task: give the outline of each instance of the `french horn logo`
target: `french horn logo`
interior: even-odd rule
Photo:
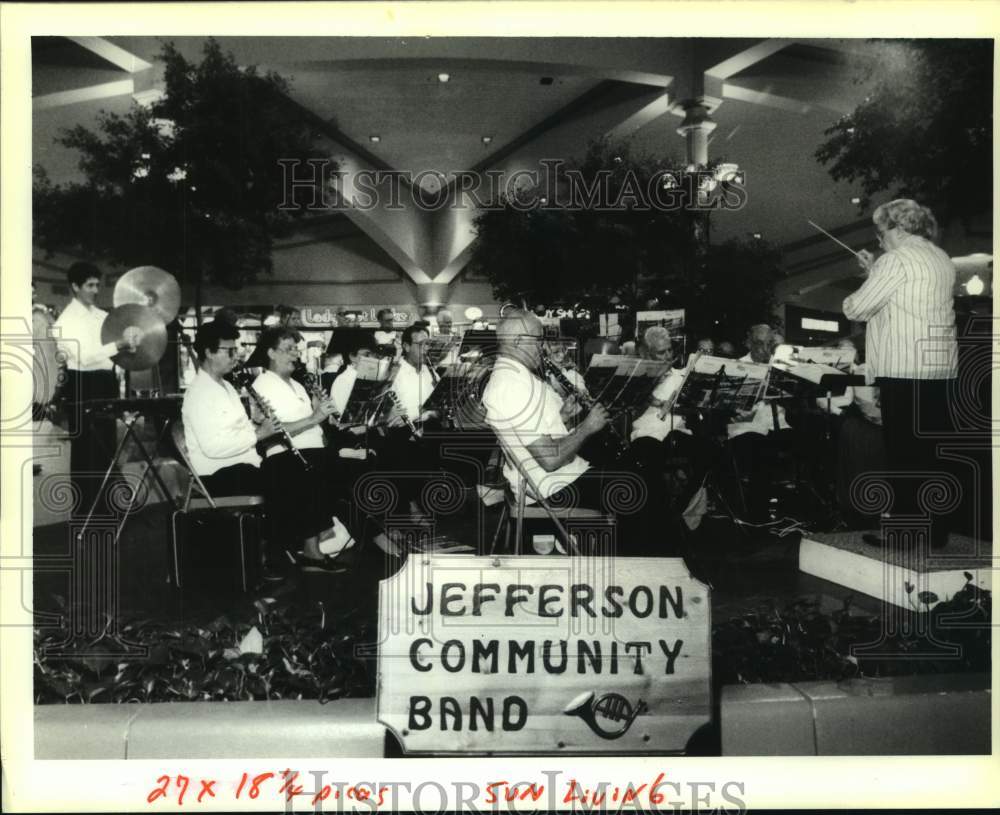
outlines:
[[[575,698],[563,711],[565,715],[577,716],[585,722],[593,732],[602,738],[610,740],[617,739],[627,732],[636,718],[647,710],[647,704],[640,698],[634,707],[630,701],[620,694],[614,692],[606,693],[598,697],[594,691],[589,691]]]

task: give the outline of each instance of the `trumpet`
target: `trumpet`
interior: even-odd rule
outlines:
[[[543,370],[550,379],[556,382],[565,395],[574,397],[588,412],[597,401],[581,391],[568,379],[559,366],[548,354],[543,351],[542,356]],[[614,445],[613,456],[617,460],[629,451],[629,442],[610,421],[605,427]]]
[[[245,367],[233,371],[233,378],[236,383],[246,389],[247,393],[267,420],[271,422],[281,442],[299,461],[305,470],[311,470],[312,466],[299,449],[294,443],[291,436],[281,423],[270,404],[266,399],[256,392],[252,385],[253,374]]]

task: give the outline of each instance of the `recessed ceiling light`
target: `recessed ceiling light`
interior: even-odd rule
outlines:
[[[447,83],[450,79],[450,74],[442,72],[437,75],[439,82],[443,83]]]
[[[860,197],[852,197],[851,199],[851,203],[856,205],[860,204],[861,200]]]
[[[754,232],[753,234],[752,232],[752,237],[756,240],[760,240],[762,237],[762,233],[758,232]]]
[[[372,143],[378,143],[381,141],[381,137],[376,134],[372,134],[369,138]]]
[[[485,135],[483,136],[482,137],[482,143],[486,145],[490,144],[492,141],[492,136]]]

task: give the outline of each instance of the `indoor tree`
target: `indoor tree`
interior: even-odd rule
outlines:
[[[137,103],[124,115],[101,112],[96,133],[80,125],[61,132],[56,142],[79,153],[84,182],[53,185],[42,166],[36,166],[33,196],[35,242],[51,253],[57,249],[74,251],[127,266],[157,265],[194,284],[197,311],[203,279],[235,289],[272,269],[272,239],[287,231],[300,212],[278,209],[286,197],[280,159],[307,159],[320,156],[313,148],[315,135],[288,98],[289,83],[274,72],[261,74],[253,67],[241,67],[212,38],[207,41],[199,64],[191,63],[171,44],[165,44],[159,58],[164,66],[164,96],[147,108]],[[298,187],[299,195],[311,192]]]
[[[861,181],[860,211],[868,209],[872,195],[887,190],[930,206],[943,224],[955,216],[964,220],[992,208],[992,156],[993,42],[987,38],[883,41],[857,80],[872,84],[864,101],[825,132],[829,138],[818,149],[815,156],[826,165],[834,180]]]
[[[476,219],[477,236],[469,266],[489,279],[497,300],[531,304],[584,304],[595,314],[616,303],[637,311],[655,301],[660,308],[686,308],[688,326],[699,333],[730,338],[725,330],[741,336],[750,323],[770,321],[781,253],[764,241],[730,241],[718,246],[706,245],[706,220],[725,216],[683,206],[658,206],[648,191],[676,183],[680,189],[686,182],[673,157],[636,156],[626,144],[603,140],[592,143],[582,159],[568,161],[565,169],[575,172],[578,186],[597,194],[588,201],[586,192],[579,195],[547,178],[534,187],[520,190],[483,209]],[[725,312],[725,324],[714,325],[714,317]],[[663,192],[660,203],[673,200]]]

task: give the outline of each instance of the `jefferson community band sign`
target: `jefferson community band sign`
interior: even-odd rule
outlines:
[[[411,556],[400,571],[380,585],[378,719],[395,733],[407,752],[446,753],[657,753],[682,751],[695,730],[710,720],[710,602],[707,587],[692,578],[681,559],[530,557],[493,558],[459,555]]]

